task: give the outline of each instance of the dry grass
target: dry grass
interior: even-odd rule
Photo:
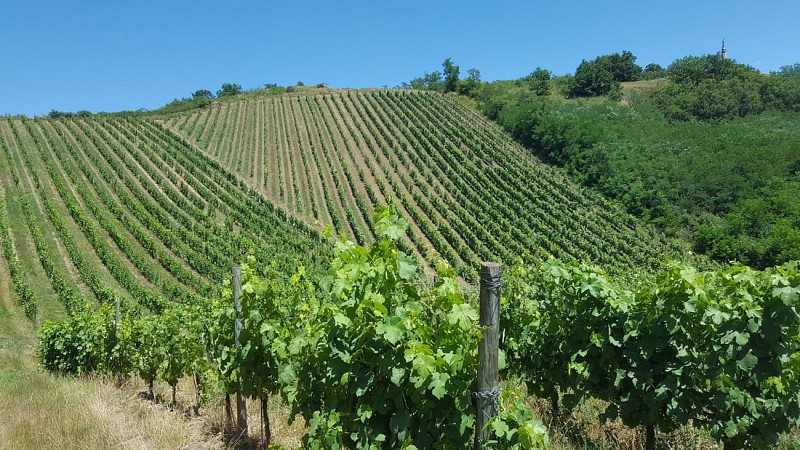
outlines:
[[[633,91],[647,92],[651,92],[655,90],[659,86],[668,82],[668,80],[664,78],[659,79],[638,81],[626,82],[621,83],[624,95]]]
[[[206,432],[209,428],[205,419],[188,419],[162,406],[139,400],[130,390],[117,388],[113,380],[102,378],[83,378],[55,377],[40,370],[34,357],[35,335],[31,325],[14,304],[4,261],[0,257],[0,449],[106,449],[110,448],[143,449],[222,448],[221,439]]]
[[[549,430],[553,448],[558,450],[589,449],[641,450],[645,448],[645,432],[643,428],[630,428],[624,425],[620,420],[610,421],[603,421],[600,417],[606,406],[604,402],[597,400],[590,400],[576,409],[566,418],[562,424],[551,424]],[[719,444],[712,439],[708,434],[695,429],[689,426],[685,426],[670,433],[657,433],[657,448],[666,449],[708,450],[720,448]],[[549,412],[541,411],[542,417],[549,417]]]
[[[645,431],[643,427],[631,428],[624,425],[619,419],[614,421],[602,421],[601,415],[605,409],[607,402],[591,399],[573,411],[559,423],[554,423],[551,412],[549,401],[534,398],[528,402],[536,414],[547,425],[551,444],[550,448],[556,450],[599,449],[618,450],[645,450]],[[722,445],[711,437],[709,433],[695,428],[688,424],[668,433],[656,432],[656,449],[707,450],[721,449]],[[778,450],[800,450],[800,430],[795,430],[782,436],[778,443],[772,448]]]
[[[88,448],[161,449],[192,448],[220,448],[219,439],[204,433],[202,424],[186,420],[162,408],[152,406],[140,401],[125,397],[109,380],[95,379],[56,379],[42,373],[33,373],[25,377],[1,395],[2,411],[0,415],[0,448],[28,449],[51,448]]]
[[[4,367],[0,372],[0,449],[80,448],[163,449],[213,449],[232,448],[243,442],[234,438],[225,443],[221,431],[224,427],[223,399],[219,398],[204,406],[199,417],[193,415],[194,388],[190,380],[184,380],[179,386],[176,408],[170,406],[171,388],[163,383],[156,386],[156,401],[141,399],[144,384],[135,379],[120,383],[107,377],[89,377],[79,378],[55,377],[37,370],[27,362],[23,352],[16,362],[10,360],[0,353],[0,362]],[[289,410],[277,398],[268,403],[273,442],[288,448],[299,448],[305,429],[301,418],[292,425],[287,425]],[[261,425],[260,403],[250,400],[247,405],[251,439],[248,445],[257,446],[263,442]]]
[[[177,408],[170,407],[171,389],[165,384],[156,385],[157,401],[143,400],[140,394],[145,386],[138,380],[117,380],[106,377],[57,377],[41,370],[33,353],[36,341],[34,328],[14,303],[5,262],[0,257],[0,450],[37,449],[229,449],[235,442],[225,445],[221,431],[225,422],[221,398],[203,407],[200,417],[193,415],[194,387],[191,379],[183,380],[178,387]],[[289,409],[276,398],[268,403],[273,441],[288,448],[300,448],[305,426],[301,418],[291,426],[287,425]],[[260,403],[249,401],[248,406],[251,435],[256,438],[252,443],[258,444],[261,431]]]
[[[600,400],[590,399],[568,414],[564,410],[559,421],[554,420],[549,400],[530,397],[528,403],[534,413],[548,428],[551,449],[560,450],[592,449],[625,450],[643,450],[645,446],[645,428],[631,428],[624,425],[619,419],[612,421],[605,421],[600,417],[608,404]],[[656,432],[657,449],[674,449],[703,450],[718,449],[722,447],[707,434],[688,425],[669,433]],[[505,382],[516,386],[524,392],[524,382],[514,379]]]
[[[279,445],[285,448],[302,448],[302,439],[306,431],[305,423],[300,416],[292,424],[288,423],[290,415],[290,408],[283,403],[280,398],[270,398],[268,402],[268,412],[272,439],[270,443]],[[264,442],[263,422],[260,401],[248,399],[246,408],[248,414],[249,440],[248,444],[254,447],[262,446]],[[205,406],[204,412],[212,429],[221,430],[225,428],[224,397],[219,397]],[[229,436],[228,445],[234,448],[241,440],[236,436]],[[232,397],[234,420],[236,412],[235,397]]]

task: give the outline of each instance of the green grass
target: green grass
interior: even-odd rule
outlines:
[[[21,194],[17,188],[6,188],[6,201],[11,232],[15,237],[15,244],[20,262],[28,269],[29,282],[35,296],[39,317],[57,318],[65,316],[65,308],[57,301],[57,297],[52,287],[38,260],[36,248],[31,238],[18,198]]]

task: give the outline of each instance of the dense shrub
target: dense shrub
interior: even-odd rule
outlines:
[[[615,53],[610,55],[602,55],[591,61],[583,60],[576,70],[570,95],[574,97],[589,96],[598,96],[610,94],[617,100],[621,97],[621,82],[638,80],[642,71],[641,67],[635,64],[636,57],[630,51],[623,51],[622,54]]]
[[[668,119],[681,121],[694,120],[704,121],[740,117],[760,113],[769,108],[792,111],[800,111],[800,79],[785,77],[771,77],[760,74],[753,68],[722,57],[718,55],[706,55],[697,57],[692,56],[679,59],[669,66],[667,73],[672,83],[663,85],[654,93],[654,100]]]

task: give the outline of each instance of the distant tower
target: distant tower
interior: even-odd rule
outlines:
[[[727,52],[725,43],[725,39],[723,39],[722,44],[721,55],[722,59],[727,59]]]

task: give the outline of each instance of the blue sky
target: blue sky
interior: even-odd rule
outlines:
[[[394,86],[441,67],[441,61],[450,56],[466,75],[467,68],[479,68],[484,80],[520,78],[539,66],[559,74],[572,73],[581,60],[624,50],[632,50],[639,64],[658,63],[665,66],[679,57],[717,52],[725,37],[730,57],[766,72],[800,61],[800,1],[570,1],[497,1],[493,2],[382,0],[312,2],[308,1],[228,1],[180,0],[100,1],[0,0],[0,114],[44,115],[51,110],[106,112],[144,108],[152,109],[202,88],[214,91],[228,81],[252,90],[269,82],[284,85],[325,83],[334,87],[365,87]]]

